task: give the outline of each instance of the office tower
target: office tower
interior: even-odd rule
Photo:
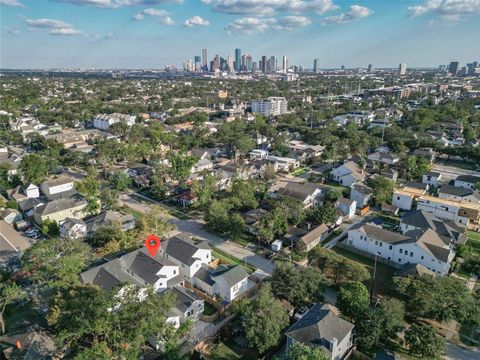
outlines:
[[[456,75],[458,71],[459,66],[459,62],[450,62],[449,67],[449,68],[448,72],[453,75]]]
[[[249,55],[247,55],[246,58],[246,62],[245,67],[246,65],[246,71],[251,72],[253,69],[253,60],[251,56]]]
[[[399,71],[398,69],[399,75],[405,75],[406,73],[407,65],[404,63],[400,63],[399,66]]]
[[[264,56],[262,56],[261,63],[261,69],[262,73],[267,73],[267,58],[264,54]]]
[[[257,72],[258,68],[258,64],[256,61],[252,63],[252,72]]]
[[[230,55],[228,55],[227,59],[227,63],[228,71],[231,72],[234,70],[234,61],[232,56]]]
[[[235,48],[235,71],[239,72],[240,70],[241,72],[241,49],[237,48],[236,50]]]
[[[220,58],[218,54],[216,55],[215,55],[214,59],[212,63],[213,63],[212,70],[212,72],[214,72],[218,70],[220,70]]]
[[[344,71],[345,70],[345,66],[343,65],[341,65],[341,70]]]
[[[441,71],[445,71],[446,69],[446,65],[439,65],[438,70]]]
[[[207,57],[207,49],[202,49],[202,66],[204,69],[205,72],[207,69],[208,60]]]
[[[199,55],[195,55],[194,58],[194,70],[196,71],[200,71],[202,65],[201,60],[201,56]]]
[[[276,56],[271,56],[270,59],[270,72],[275,72],[277,69],[277,63]]]
[[[372,72],[372,68],[373,68],[372,64],[369,64],[368,67],[368,72]]]
[[[288,60],[286,55],[284,55],[282,59],[282,71],[286,73],[288,69]]]
[[[320,60],[321,59],[318,58],[314,59],[313,68],[314,73],[318,73],[320,69]]]

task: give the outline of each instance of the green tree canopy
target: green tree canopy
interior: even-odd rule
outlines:
[[[423,359],[441,359],[445,352],[445,339],[438,336],[435,331],[430,325],[415,323],[405,332],[405,341],[409,349],[409,353],[414,356]]]
[[[322,349],[318,347],[311,347],[307,345],[300,343],[293,343],[288,349],[286,359],[289,360],[327,360],[327,357]]]
[[[341,286],[339,291],[337,295],[337,306],[343,315],[351,319],[355,319],[357,315],[362,313],[368,308],[370,301],[369,294],[368,290],[365,285],[360,282],[356,281],[350,281],[352,282],[347,282]]]
[[[48,168],[47,163],[44,157],[40,155],[36,154],[28,154],[23,157],[19,165],[19,169],[26,183],[32,182],[33,183],[38,184],[44,181],[46,177]]]

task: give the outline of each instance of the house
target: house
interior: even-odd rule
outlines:
[[[301,162],[294,158],[286,157],[282,157],[270,155],[269,154],[266,158],[267,161],[273,162],[277,164],[278,171],[289,172],[299,167]]]
[[[12,225],[9,224],[3,220],[0,220],[0,268],[8,264],[10,261],[21,257],[23,254],[32,244],[29,239],[25,237],[15,230]]]
[[[279,189],[277,192],[280,196],[292,198],[298,201],[303,205],[304,209],[316,208],[322,204],[324,196],[327,190],[313,183],[307,182],[303,183],[295,182],[287,182],[285,186]]]
[[[51,180],[47,180],[43,182],[40,186],[42,193],[48,196],[65,192],[73,190],[74,186],[74,182],[72,179],[65,176],[62,176]]]
[[[373,189],[366,185],[360,182],[358,183],[352,184],[351,189],[350,195],[350,199],[355,201],[356,203],[357,208],[362,208],[368,205],[368,204],[373,197]]]
[[[264,159],[268,156],[268,152],[267,150],[259,149],[253,149],[249,154],[250,158],[259,160],[260,159]]]
[[[465,233],[465,227],[458,226],[455,222],[442,220],[425,210],[418,210],[409,212],[402,216],[399,224],[400,232],[404,234],[413,230],[431,229],[441,236],[449,238],[456,244],[464,244],[467,240]]]
[[[167,322],[172,323],[176,329],[183,323],[188,320],[196,321],[204,311],[204,300],[197,295],[192,290],[179,285],[166,289],[166,291],[162,294],[173,294],[175,297],[175,304],[173,308],[168,311],[167,318]],[[179,321],[175,321],[177,317]]]
[[[71,218],[67,218],[60,224],[60,237],[70,240],[76,240],[81,239],[86,237],[88,232],[87,230],[87,226],[84,221],[80,219]]]
[[[35,222],[40,225],[46,220],[49,219],[59,223],[68,217],[80,219],[86,216],[86,210],[87,202],[83,198],[76,196],[68,198],[60,198],[38,206],[33,211],[33,217]]]
[[[391,265],[398,268],[405,264],[421,264],[433,271],[442,276],[447,274],[449,270],[455,254],[453,250],[453,242],[449,239],[440,235],[431,229],[410,230],[404,234],[390,231],[384,229],[380,226],[372,223],[368,223],[363,225],[358,225],[352,228],[348,232],[348,245],[372,256],[378,256]]]
[[[54,343],[53,336],[43,329],[36,325],[32,325],[25,329],[8,333],[0,336],[0,359],[11,360],[50,359],[54,359],[58,353],[58,350]]]
[[[170,238],[162,242],[161,246],[158,252],[160,254],[180,267],[181,274],[184,280],[191,282],[194,275],[200,269],[202,264],[209,264],[212,260],[211,249],[206,241],[195,241],[188,235],[184,233],[181,233]]]
[[[25,187],[24,186],[23,191],[25,195],[29,198],[37,198],[40,196],[39,187],[32,183],[30,183]]]
[[[333,119],[337,124],[337,126],[344,126],[348,124],[349,123],[363,124],[369,122],[374,119],[374,114],[368,111],[352,111],[345,114],[338,115],[333,118]]]
[[[326,224],[322,224],[309,231],[305,233],[307,234],[302,235],[297,243],[301,248],[308,252],[318,245],[329,236],[329,229]]]
[[[340,317],[337,309],[331,305],[326,303],[324,304],[316,304],[304,315],[285,332],[287,339],[287,351],[293,344],[298,343],[313,347],[322,349],[329,360],[340,360],[346,358],[354,345],[353,336],[354,325]]]
[[[406,264],[400,268],[396,273],[396,276],[403,277],[408,277],[417,278],[423,276],[430,276],[435,277],[436,273],[431,270],[420,264]]]
[[[388,152],[379,152],[377,151],[367,156],[367,159],[371,160],[376,162],[377,161],[384,164],[391,165],[398,163],[400,160],[399,156],[396,155]]]
[[[241,265],[237,265],[231,266],[223,264],[214,269],[204,263],[194,276],[193,281],[194,286],[211,296],[219,296],[222,301],[231,302],[243,294],[248,290],[248,274]]]
[[[413,151],[413,155],[418,157],[422,157],[426,158],[432,164],[435,159],[436,155],[435,151],[431,148],[418,148],[420,149],[416,149]]]
[[[419,196],[423,195],[426,191],[424,189],[420,189],[405,187],[395,190],[392,196],[392,204],[402,210],[406,210],[410,211],[412,208],[414,203],[414,199]]]
[[[192,166],[191,173],[197,173],[199,172],[212,170],[214,166],[212,161],[208,159],[200,159]]]
[[[455,179],[454,186],[467,188],[474,189],[476,188],[476,184],[480,182],[480,176],[468,175],[460,175]]]
[[[343,198],[340,198],[336,201],[335,206],[341,212],[345,219],[348,219],[354,216],[356,208],[356,202],[357,201],[341,197]]]
[[[20,212],[17,210],[8,208],[1,212],[0,218],[1,217],[6,223],[10,224],[14,224],[22,220],[22,216]]]
[[[477,191],[470,188],[460,187],[448,185],[444,184],[438,190],[438,194],[439,198],[458,201],[475,203],[480,204],[480,193]]]
[[[35,185],[31,183],[26,186],[18,186],[13,189],[7,190],[7,197],[11,200],[20,201],[26,199],[35,199],[39,197],[40,196],[39,189],[36,185]]]
[[[427,184],[431,186],[438,187],[442,177],[441,173],[430,171],[428,172],[422,176],[422,183]]]
[[[245,223],[246,229],[250,234],[256,235],[257,233],[257,226],[260,220],[267,215],[269,215],[267,211],[261,208],[256,208],[258,209],[254,209],[250,210],[242,215],[244,219]]]
[[[185,207],[183,208],[191,206],[197,202],[198,200],[198,196],[194,194],[191,190],[190,190],[181,194],[177,197],[177,201],[180,206]]]
[[[381,172],[380,171],[380,176],[382,176],[394,182],[396,182],[398,179],[398,171],[397,171],[394,169],[390,168],[386,170]]]
[[[126,283],[144,287],[148,285],[152,286],[155,291],[159,293],[179,284],[182,282],[179,266],[158,252],[152,257],[146,248],[142,247],[141,249],[131,252],[90,269],[80,274],[81,281],[86,284],[93,284],[98,286],[103,290],[109,291],[116,287]]]
[[[130,127],[135,124],[135,116],[128,115],[117,113],[111,114],[100,114],[95,116],[93,120],[93,124],[94,128],[106,131],[110,128],[111,125],[118,123],[122,123]]]
[[[331,171],[331,176],[333,180],[344,186],[349,187],[353,184],[357,182],[361,182],[365,180],[367,173],[358,165],[352,161],[348,161],[336,168]]]
[[[87,232],[90,234],[95,233],[99,228],[112,226],[117,225],[121,226],[122,231],[127,231],[134,228],[136,224],[135,218],[130,214],[125,214],[118,212],[107,210],[108,211],[103,211],[99,214],[89,218],[85,220],[87,228]]]
[[[399,212],[400,209],[397,207],[393,205],[385,203],[383,203],[381,207],[381,211],[387,215],[398,216]]]

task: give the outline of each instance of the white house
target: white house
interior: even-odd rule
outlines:
[[[270,155],[269,154],[266,158],[269,162],[276,163],[278,171],[289,172],[299,167],[300,166],[300,162],[296,159],[287,157],[282,157]]]
[[[200,159],[194,164],[191,170],[191,173],[196,173],[208,170],[212,170],[214,166],[213,162],[211,160],[207,159]]]
[[[211,296],[219,296],[224,301],[231,302],[248,290],[248,274],[241,265],[230,266],[224,265],[220,265],[214,269],[204,264],[194,276],[193,281],[194,286]]]
[[[428,172],[422,176],[422,183],[427,184],[431,186],[438,187],[442,177],[441,173],[430,171]]]
[[[40,195],[39,188],[35,184],[31,183],[25,187],[23,188],[25,195],[29,198],[38,198]]]
[[[344,219],[348,219],[354,216],[356,208],[357,205],[355,200],[345,198],[341,197],[343,198],[339,198],[335,204],[335,207],[341,212],[344,217]]]
[[[353,184],[360,181],[360,182],[364,180],[367,175],[365,171],[353,161],[348,161],[336,168],[331,171],[331,176],[333,180],[344,186],[349,187]]]
[[[267,150],[259,149],[254,149],[249,153],[250,157],[250,158],[260,160],[260,159],[264,159],[268,156],[268,152]]]
[[[354,183],[356,184],[352,184],[351,188],[350,199],[354,200],[356,203],[357,208],[362,208],[366,206],[372,198],[373,196],[373,189],[362,183]]]
[[[87,236],[87,226],[84,221],[80,219],[71,218],[67,218],[60,224],[60,237],[70,240],[76,240],[84,238]]]
[[[444,184],[438,190],[438,194],[439,198],[458,201],[468,202],[473,203],[480,204],[480,193],[470,188],[460,187],[448,185]]]
[[[316,304],[285,332],[287,339],[287,351],[293,344],[298,343],[317,348],[321,348],[326,356],[330,360],[342,360],[348,354],[354,345],[353,336],[354,325],[346,320],[340,317],[338,309],[331,305],[327,304]]]
[[[284,187],[278,189],[277,194],[278,194],[284,197],[289,197],[294,199],[298,201],[303,205],[304,209],[316,208],[322,204],[323,200],[326,190],[313,183],[308,182],[304,183],[294,182],[287,182]]]
[[[74,181],[70,178],[63,176],[50,180],[47,180],[41,183],[40,188],[42,191],[42,193],[48,196],[65,192],[72,190],[74,187]]]
[[[474,189],[476,188],[476,184],[480,182],[480,176],[468,175],[459,175],[455,180],[454,186],[467,188]]]
[[[452,241],[441,236],[431,229],[425,229],[408,231],[404,234],[385,230],[380,226],[370,223],[352,228],[348,232],[348,245],[361,251],[366,252],[374,256],[378,256],[389,262],[393,266],[400,267],[406,264],[420,264],[442,276],[447,274],[455,254]]]
[[[211,249],[206,241],[196,242],[188,235],[184,233],[181,233],[170,238],[162,242],[158,252],[170,261],[176,264],[180,267],[181,274],[184,280],[191,282],[194,275],[200,269],[202,264],[209,264],[212,260]]]
[[[106,131],[112,125],[118,123],[123,123],[130,127],[135,124],[135,116],[128,115],[116,113],[112,114],[102,114],[96,115],[93,120],[93,124],[94,128]]]
[[[377,151],[367,156],[367,159],[373,161],[377,161],[383,163],[383,164],[392,165],[399,162],[400,158],[396,155],[391,153],[383,152],[379,152]]]

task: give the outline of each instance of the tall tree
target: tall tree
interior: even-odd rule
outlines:
[[[337,295],[337,305],[340,310],[342,314],[351,319],[355,319],[356,316],[364,311],[368,308],[370,301],[369,294],[368,290],[365,285],[357,281],[349,282],[342,285]]]
[[[80,181],[75,183],[75,189],[87,199],[87,205],[86,209],[88,213],[92,214],[96,214],[100,207],[99,202],[100,188],[100,184],[98,180],[95,176],[89,175]]]
[[[414,356],[424,359],[441,359],[445,352],[445,339],[437,336],[435,330],[430,325],[415,323],[405,332],[405,341],[409,348],[409,353]]]
[[[289,348],[286,357],[287,360],[327,360],[327,356],[326,356],[324,351],[319,347],[313,347],[306,345],[302,343],[293,343]]]
[[[26,298],[26,295],[20,286],[15,283],[0,283],[0,320],[1,332],[3,335],[6,331],[6,321],[4,317],[5,310],[8,305],[16,301]]]
[[[240,324],[247,340],[249,346],[257,350],[262,354],[272,347],[278,344],[281,338],[282,333],[289,322],[288,314],[279,301],[274,298],[269,284],[263,284],[255,298],[241,300],[239,303],[235,304],[234,311],[240,318]]]
[[[23,157],[19,165],[19,169],[23,177],[25,182],[31,182],[37,184],[41,183],[45,178],[47,174],[47,164],[45,159],[43,156],[36,154],[28,154]]]

